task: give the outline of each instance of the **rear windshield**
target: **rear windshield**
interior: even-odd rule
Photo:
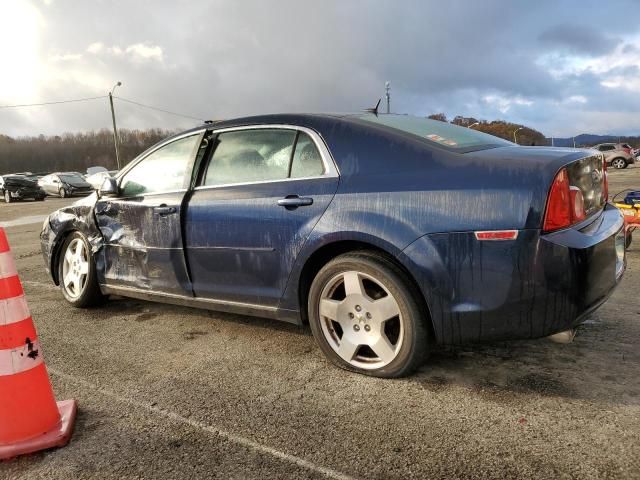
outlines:
[[[514,145],[510,142],[502,139],[470,128],[462,127],[444,122],[430,119],[403,115],[386,114],[380,115],[365,114],[355,117],[361,120],[387,127],[417,136],[445,148],[462,151],[468,151],[479,150],[493,147]]]

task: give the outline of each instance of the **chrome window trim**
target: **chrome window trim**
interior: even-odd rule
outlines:
[[[175,190],[169,190],[156,192],[146,193],[141,194],[136,196],[120,197],[104,197],[105,201],[129,201],[136,198],[145,197],[145,198],[160,195],[172,194],[177,193],[186,193],[189,189],[179,189]],[[138,203],[140,202],[135,202]]]
[[[195,191],[239,186],[254,185],[307,180],[323,178],[335,178],[339,177],[339,172],[334,160],[326,144],[320,135],[315,131],[307,127],[285,124],[261,124],[259,125],[251,125],[221,128],[212,130],[214,135],[230,132],[249,130],[257,130],[272,129],[291,130],[303,132],[311,138],[320,154],[324,168],[324,173],[316,176],[291,178],[286,178],[267,180],[229,183],[218,185],[199,185],[194,188]]]

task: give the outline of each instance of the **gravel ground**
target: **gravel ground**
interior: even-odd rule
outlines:
[[[626,277],[611,299],[586,322],[571,345],[558,345],[545,340],[510,342],[437,349],[417,374],[404,380],[378,380],[344,372],[329,365],[315,346],[309,330],[273,321],[116,298],[100,309],[76,310],[66,304],[43,270],[38,241],[41,216],[70,201],[49,198],[43,203],[0,204],[0,222],[10,222],[7,231],[42,343],[53,386],[59,399],[78,398],[80,409],[72,442],[65,448],[43,452],[0,463],[0,478],[50,479],[219,478],[229,479],[276,478],[640,478],[640,303],[637,290],[640,279],[640,238],[630,247]],[[640,167],[611,173],[611,191],[640,186]],[[15,222],[28,216],[31,223]]]

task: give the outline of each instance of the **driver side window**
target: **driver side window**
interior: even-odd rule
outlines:
[[[123,176],[120,187],[122,197],[130,197],[153,193],[172,191],[187,188],[191,177],[191,168],[196,149],[199,144],[200,134],[194,135],[180,139],[163,146],[146,157]]]

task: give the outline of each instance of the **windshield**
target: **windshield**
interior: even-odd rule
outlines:
[[[84,182],[84,178],[74,175],[59,175],[60,180],[66,182],[76,182],[81,181],[79,182]]]
[[[510,142],[502,139],[476,130],[426,118],[392,114],[376,115],[367,114],[357,116],[358,119],[390,128],[414,135],[431,142],[439,146],[453,150],[470,151],[493,147],[514,145]]]

